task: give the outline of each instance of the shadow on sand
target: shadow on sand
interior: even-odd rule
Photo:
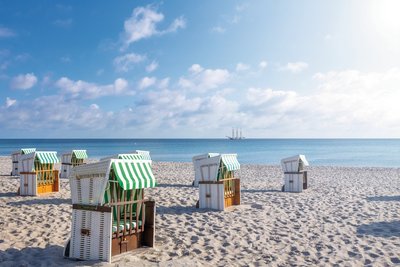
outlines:
[[[166,188],[170,187],[175,188],[196,188],[192,186],[193,185],[187,184],[157,184],[157,187]]]
[[[261,193],[278,192],[282,192],[282,190],[274,189],[242,189],[241,192],[244,193]]]
[[[156,209],[157,215],[169,214],[178,215],[185,214],[200,213],[215,212],[219,212],[221,211],[210,209],[202,209],[196,208],[196,203],[193,203],[193,206],[157,206]]]
[[[10,248],[4,251],[0,250],[0,266],[34,266],[36,265],[43,266],[49,265],[54,266],[84,266],[97,265],[101,262],[97,261],[78,261],[64,258],[63,255],[64,247],[56,245],[48,245],[44,248],[36,247],[27,247],[20,250],[14,248]],[[0,244],[5,241],[0,240]]]
[[[0,198],[4,198],[3,197],[5,198],[14,197],[18,196],[17,192],[3,192],[5,193],[0,193]]]
[[[24,200],[12,202],[8,202],[7,204],[12,206],[31,205],[39,204],[40,205],[55,205],[68,204],[72,204],[72,203],[71,199],[50,198],[47,199],[36,198],[34,199]]]
[[[366,200],[369,201],[400,201],[400,196],[378,196],[374,197],[367,197]]]
[[[378,237],[400,237],[400,221],[392,221],[390,222],[378,222],[367,224],[363,224],[357,227],[357,234],[360,235],[370,235]]]

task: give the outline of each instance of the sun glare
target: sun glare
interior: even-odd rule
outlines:
[[[373,0],[370,7],[371,11],[371,20],[373,24],[377,31],[378,31],[382,34],[387,35],[400,36],[400,1],[396,0]]]

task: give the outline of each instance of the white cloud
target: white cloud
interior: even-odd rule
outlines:
[[[240,22],[241,18],[242,17],[238,15],[234,15],[233,17],[229,22],[232,24],[236,24]]]
[[[104,69],[100,69],[96,71],[96,75],[99,76],[100,76],[104,73]]]
[[[15,60],[19,62],[24,62],[28,60],[28,58],[29,60],[31,56],[27,53],[23,53],[21,54],[17,54],[19,55],[15,56]]]
[[[140,55],[133,53],[129,53],[115,58],[113,62],[115,69],[120,72],[126,72],[130,70],[134,64],[141,62],[145,59],[145,56]]]
[[[262,69],[265,69],[268,65],[267,61],[262,61],[259,63],[259,67]]]
[[[196,90],[198,92],[204,92],[210,89],[214,89],[226,83],[230,79],[230,74],[228,70],[224,69],[205,69],[198,64],[193,64],[189,69],[190,76],[186,77],[180,77],[179,82],[180,87],[185,88]]]
[[[296,101],[291,101],[297,97],[297,93],[293,91],[289,91],[275,90],[269,88],[267,89],[253,88],[249,88],[247,92],[247,100],[251,103],[256,106],[262,105],[268,103],[269,105],[278,103],[281,105],[283,104],[281,103],[285,103],[285,107],[290,106],[289,103],[297,104],[296,103]]]
[[[248,88],[246,96],[246,101],[242,101],[241,110],[246,110],[244,118],[247,122],[247,128],[257,128],[268,132],[270,136],[293,137],[397,137],[400,133],[400,107],[397,102],[400,97],[399,83],[400,85],[400,69],[392,69],[385,72],[376,72],[364,73],[356,70],[336,71],[314,74],[314,80],[319,84],[312,93],[301,95],[293,91],[276,90],[269,88],[265,89],[257,88]]]
[[[87,106],[72,100],[68,100],[62,96],[58,95],[52,95],[48,96],[43,96],[33,99],[22,101],[19,105],[12,108],[0,107],[0,122],[6,129],[23,130],[29,133],[37,132],[42,136],[49,132],[51,137],[57,131],[63,135],[67,129],[69,131],[81,131],[82,134],[91,131],[95,132],[99,129],[110,129],[113,125],[112,123],[116,117],[113,112],[104,112],[96,105]],[[43,114],[51,114],[51,116],[43,116]]]
[[[36,84],[38,80],[36,76],[32,73],[28,73],[26,74],[21,74],[17,76],[14,77],[11,81],[11,88],[16,89],[26,90],[31,88]]]
[[[164,15],[156,10],[150,6],[145,7],[138,7],[133,10],[131,17],[124,21],[124,26],[123,41],[123,45],[122,49],[126,49],[130,44],[143,39],[148,38],[154,35],[160,35],[176,31],[181,28],[185,28],[186,22],[183,17],[176,18],[168,28],[164,30],[158,30],[156,26],[159,23],[164,20]]]
[[[165,78],[161,80],[160,81],[158,85],[159,88],[164,89],[162,88],[167,88],[169,86],[170,78],[168,77],[166,78]]]
[[[46,75],[42,78],[41,85],[43,86],[47,86],[52,82],[51,80],[51,76],[52,75],[48,74]]]
[[[186,21],[184,17],[182,16],[174,20],[172,24],[167,28],[169,29],[159,32],[162,34],[173,32],[176,32],[177,30],[182,28],[182,29],[186,27]]]
[[[248,8],[248,4],[246,3],[241,3],[243,4],[236,5],[235,9],[237,12],[241,12]]]
[[[60,89],[63,94],[69,95],[74,98],[79,98],[92,99],[104,96],[111,95],[129,95],[134,93],[129,90],[128,82],[124,79],[120,78],[116,79],[113,84],[105,85],[98,85],[94,83],[91,83],[80,80],[76,81],[71,80],[67,77],[63,77],[56,81],[55,86]]]
[[[152,77],[144,77],[139,83],[139,87],[140,89],[144,89],[149,87],[155,84],[156,82],[156,78]]]
[[[2,26],[0,26],[0,38],[5,38],[12,37],[16,36],[16,33],[10,29]]]
[[[71,26],[73,22],[72,18],[67,18],[69,19],[58,19],[53,22],[54,25],[58,27],[64,28],[68,28],[71,27]]]
[[[154,61],[153,61],[148,65],[146,67],[146,71],[150,73],[151,72],[155,71],[158,67],[158,62]]]
[[[289,71],[293,73],[299,73],[303,71],[308,68],[308,63],[304,62],[290,62],[285,66],[280,68],[282,69],[280,70]]]
[[[211,29],[212,32],[221,33],[225,33],[226,31],[226,29],[220,26],[216,26]]]
[[[242,63],[237,63],[236,67],[236,71],[238,72],[245,71],[251,68],[250,67],[250,66],[246,64]]]
[[[158,135],[165,135],[170,136],[171,130],[175,132],[180,136],[187,136],[188,131],[197,134],[201,131],[206,131],[211,128],[215,128],[230,123],[231,119],[236,117],[238,106],[236,102],[230,101],[217,92],[206,97],[192,97],[182,92],[169,90],[165,90],[149,92],[137,108],[137,112],[133,113],[135,124],[147,130],[152,129],[157,129]]]
[[[64,56],[59,59],[64,63],[70,63],[71,62],[71,58],[68,56]]]
[[[96,104],[92,104],[88,107],[90,107],[90,109],[94,110],[98,110],[101,108]]]
[[[14,103],[15,105],[17,101],[18,100],[14,99],[7,97],[6,100],[6,108],[8,108],[14,105]]]
[[[196,74],[201,72],[205,69],[198,64],[194,64],[189,68],[189,72],[194,73],[192,74]]]

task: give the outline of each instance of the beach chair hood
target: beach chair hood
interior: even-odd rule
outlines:
[[[34,161],[37,159],[41,164],[58,163],[59,161],[57,157],[57,152],[49,151],[37,151],[27,154],[22,154],[20,160],[21,162],[28,159],[33,159],[28,161],[27,162],[28,166],[27,166],[29,170],[34,170]]]
[[[29,154],[36,151],[36,148],[24,148],[22,149],[21,149],[20,153],[23,154]]]
[[[88,158],[88,156],[86,150],[72,150],[72,155],[74,155],[76,159],[84,159]]]
[[[300,171],[302,170],[304,166],[309,166],[309,164],[305,156],[303,155],[296,155],[291,157],[285,158],[281,160],[281,164],[283,171],[290,172],[295,172]]]
[[[118,181],[119,186],[125,190],[148,188],[156,186],[156,181],[151,169],[151,162],[148,160],[138,159],[134,160],[128,159],[108,159],[95,163],[80,165],[72,169],[69,179],[70,179],[72,203],[93,204],[104,205],[104,195],[107,190],[111,171],[113,171]],[[89,180],[84,178],[96,178],[92,187],[93,193],[91,194],[79,194],[81,186],[86,191],[88,190],[90,185],[85,183]]]
[[[135,153],[126,153],[122,154],[118,154],[111,156],[99,159],[101,160],[99,161],[106,161],[112,159],[116,159],[133,160],[146,160],[143,156],[143,155]]]
[[[142,159],[148,160],[152,160],[150,154],[150,152],[149,151],[139,150],[135,150],[135,153],[140,155],[144,158]]]
[[[224,165],[228,171],[240,170],[240,164],[237,159],[237,154],[222,154],[221,157],[221,159]]]

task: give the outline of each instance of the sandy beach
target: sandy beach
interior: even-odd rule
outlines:
[[[21,197],[16,194],[19,178],[9,176],[11,168],[11,158],[0,157],[0,266],[212,266],[359,266],[363,265],[380,266],[400,265],[400,168],[390,168],[309,167],[309,189],[301,193],[284,193],[280,191],[282,183],[282,173],[280,166],[256,165],[243,164],[239,173],[242,185],[242,205],[224,212],[196,209],[195,204],[198,199],[198,189],[191,186],[194,175],[192,163],[153,163],[153,170],[159,186],[146,191],[147,197],[156,200],[156,247],[114,257],[111,264],[99,262],[74,261],[63,258],[64,244],[70,236],[71,204],[68,180],[61,180],[61,192],[39,197]]]

